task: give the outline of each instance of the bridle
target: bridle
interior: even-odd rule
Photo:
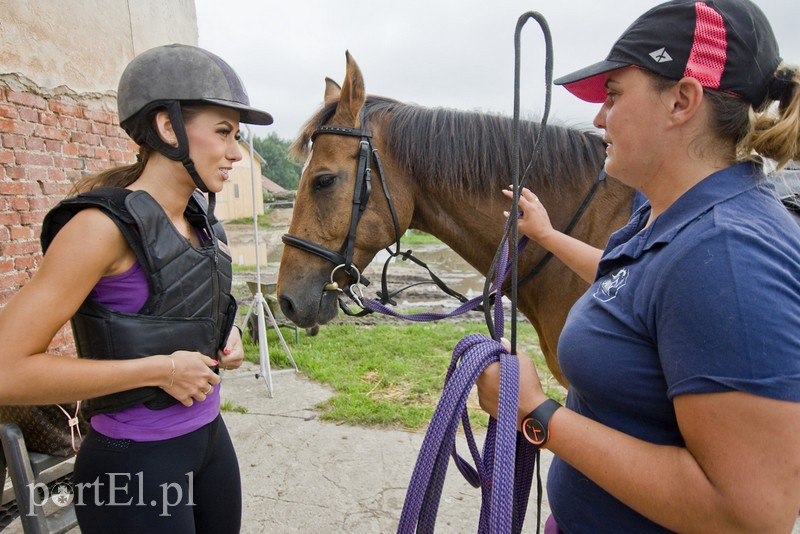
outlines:
[[[363,296],[360,292],[359,284],[369,285],[369,280],[361,274],[359,270],[353,263],[357,228],[365,210],[372,191],[372,172],[371,161],[375,162],[376,172],[379,179],[391,213],[395,234],[396,251],[389,250],[391,257],[400,255],[400,226],[395,207],[384,175],[380,158],[377,149],[373,147],[371,131],[367,127],[357,128],[335,125],[322,125],[311,136],[312,144],[319,135],[338,135],[359,137],[359,154],[354,189],[353,202],[348,233],[342,245],[337,252],[302,238],[287,233],[282,236],[283,243],[316,255],[334,264],[329,283],[323,288],[327,291],[340,290],[335,278],[336,273],[341,270],[350,277],[350,284],[343,290],[358,303]],[[389,296],[384,275],[383,286],[384,299]],[[366,119],[362,114],[362,125],[366,124]]]

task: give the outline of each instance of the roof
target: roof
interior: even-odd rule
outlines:
[[[273,193],[286,191],[286,189],[281,186],[268,178],[262,175],[261,177],[262,189]]]

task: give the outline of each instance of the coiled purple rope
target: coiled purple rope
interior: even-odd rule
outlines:
[[[403,534],[433,532],[449,458],[452,456],[458,469],[471,485],[481,487],[482,503],[478,533],[520,533],[524,519],[537,455],[533,446],[516,431],[519,378],[519,366],[517,358],[509,354],[499,342],[480,334],[471,334],[462,339],[455,347],[442,394],[423,442],[408,488],[397,532]],[[479,454],[469,422],[466,406],[466,401],[477,379],[486,367],[495,362],[500,362],[500,383],[498,417],[490,419],[484,444],[483,459]],[[455,439],[460,421],[463,425],[468,446],[475,463],[474,468],[456,452]],[[495,334],[498,339],[502,334],[504,322],[501,298],[495,301],[494,317]],[[508,272],[508,247],[504,245],[499,264],[506,267],[496,276],[495,288],[500,287]]]

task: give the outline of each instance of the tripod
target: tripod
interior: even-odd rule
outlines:
[[[260,193],[257,197],[255,173],[254,168],[255,164],[253,138],[253,132],[245,125],[248,132],[249,142],[253,214],[254,237],[255,243],[256,275],[257,275],[255,295],[251,303],[244,321],[245,326],[249,324],[249,320],[252,314],[256,313],[258,328],[258,337],[260,372],[255,375],[256,379],[264,378],[267,388],[269,398],[273,397],[272,373],[269,358],[269,352],[266,335],[267,331],[265,316],[268,316],[275,331],[291,363],[293,368],[275,372],[298,372],[298,368],[284,339],[277,323],[262,292],[260,259],[259,254],[259,247],[257,198],[261,198]]]
[[[264,378],[267,387],[269,398],[273,397],[272,371],[269,359],[269,351],[267,341],[267,329],[265,316],[268,316],[273,327],[278,336],[282,346],[290,361],[293,368],[284,370],[275,371],[275,373],[298,372],[297,366],[285,341],[275,318],[266,300],[261,291],[260,274],[257,268],[257,289],[244,320],[244,326],[248,325],[251,315],[255,312],[257,319],[260,372],[255,375],[256,378]]]

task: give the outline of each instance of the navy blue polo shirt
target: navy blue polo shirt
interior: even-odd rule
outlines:
[[[601,260],[595,282],[571,310],[558,345],[560,366],[571,384],[566,405],[577,412],[640,439],[657,444],[684,446],[671,399],[684,394],[741,391],[770,398],[800,401],[800,230],[764,179],[758,165],[746,163],[714,173],[688,191],[645,229],[650,212],[649,203],[638,210],[624,228],[612,235]],[[563,461],[555,457],[548,476],[548,496],[557,522],[565,532],[660,532],[664,530],[621,503]]]

